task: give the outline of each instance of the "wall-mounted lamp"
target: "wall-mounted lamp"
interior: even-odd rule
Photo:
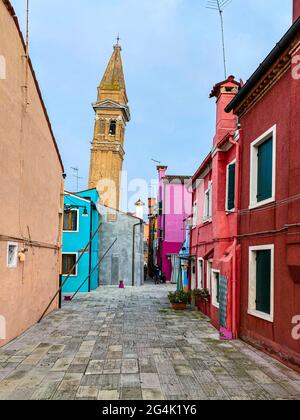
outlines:
[[[82,216],[84,217],[88,217],[88,210],[86,206],[82,206],[78,205],[79,206],[74,205],[74,206],[69,205],[65,205],[65,212],[68,212],[66,213],[73,211],[71,210],[76,210],[82,208],[83,208],[83,211]]]

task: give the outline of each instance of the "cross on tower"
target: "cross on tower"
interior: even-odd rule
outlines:
[[[120,37],[118,33],[117,39],[116,37],[117,42],[117,46],[119,46]]]

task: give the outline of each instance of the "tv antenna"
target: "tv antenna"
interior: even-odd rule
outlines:
[[[156,160],[152,158],[151,161],[153,161],[155,163],[160,165],[161,163],[161,161]]]
[[[76,192],[80,191],[79,190],[79,180],[83,179],[83,177],[80,177],[79,174],[79,168],[77,167],[71,167],[71,168],[74,172],[73,176],[76,180]]]
[[[223,59],[224,69],[225,79],[227,79],[227,73],[226,54],[225,39],[224,28],[223,13],[225,8],[230,4],[232,0],[208,0],[207,6],[205,6],[209,9],[215,10],[219,13],[220,17],[221,25],[222,41],[223,55]]]

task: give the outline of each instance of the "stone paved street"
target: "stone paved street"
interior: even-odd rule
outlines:
[[[177,313],[169,309],[167,296],[170,286],[159,286],[150,285],[140,288],[128,289],[105,288],[91,294],[77,297],[74,302],[66,304],[63,309],[48,316],[41,324],[34,327],[18,339],[0,350],[0,399],[121,399],[125,400],[136,399],[154,400],[173,399],[300,399],[300,376],[274,360],[239,341],[229,343],[219,342],[217,333],[200,313],[191,310],[183,313]]]

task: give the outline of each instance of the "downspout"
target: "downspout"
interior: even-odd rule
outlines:
[[[132,286],[136,285],[135,284],[135,237],[136,227],[144,224],[145,223],[141,220],[140,222],[134,225],[133,226],[133,244],[132,248],[133,252],[132,257]]]
[[[238,285],[237,268],[238,270],[237,263],[237,249],[238,241],[237,237],[238,233],[238,217],[237,215],[236,225],[236,229],[233,247],[233,269],[232,292],[232,328],[233,338],[236,339],[238,335],[237,322],[237,310],[238,304],[237,299]],[[235,208],[236,214],[240,207],[240,143],[242,135],[242,130],[239,130],[239,141],[234,141],[231,137],[229,141],[231,144],[235,145],[236,149],[236,178],[235,189],[236,193],[235,204]]]
[[[93,212],[94,204],[91,200],[90,207],[90,237],[89,256],[89,273],[88,290],[89,294],[91,291],[91,281],[92,263],[92,252],[93,252],[92,248],[93,224]]]

